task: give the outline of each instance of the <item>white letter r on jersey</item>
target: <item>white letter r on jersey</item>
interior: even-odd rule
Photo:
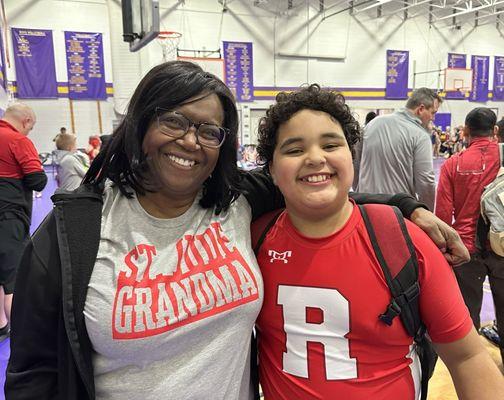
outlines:
[[[308,365],[307,342],[318,342],[324,345],[326,376],[327,380],[340,380],[357,378],[357,369],[356,360],[350,357],[348,339],[344,337],[349,331],[349,310],[348,301],[335,289],[289,286],[280,285],[278,291],[278,304],[283,306],[284,328],[286,335],[286,351],[283,355],[283,371],[296,376],[308,378]],[[319,324],[306,323],[306,307],[319,308],[323,313],[323,322]]]

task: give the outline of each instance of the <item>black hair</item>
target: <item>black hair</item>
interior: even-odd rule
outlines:
[[[373,119],[377,117],[377,113],[373,111],[369,111],[371,112],[368,112],[365,118],[365,125],[369,124]]]
[[[497,133],[498,140],[500,143],[504,143],[504,116],[502,119],[498,121],[496,125],[497,125],[499,129]]]
[[[173,109],[189,99],[203,93],[215,93],[220,100],[224,113],[223,127],[230,129],[220,150],[218,160],[214,170],[203,186],[203,195],[199,204],[205,208],[216,207],[216,214],[225,209],[239,196],[238,185],[239,180],[236,151],[237,145],[238,117],[234,96],[226,85],[214,75],[205,71],[197,65],[186,61],[170,61],[154,67],[146,74],[137,87],[129,103],[126,115],[114,132],[110,141],[94,160],[82,182],[100,186],[108,178],[118,186],[122,194],[128,197],[133,196],[128,187],[140,194],[156,191],[149,187],[147,176],[147,161],[142,149],[143,140],[150,125],[156,118],[155,108]]]
[[[497,122],[497,118],[495,112],[488,108],[484,107],[479,107],[470,111],[467,115],[465,119],[465,125],[468,129],[471,137],[485,137],[492,136],[494,128]]]
[[[267,111],[265,116],[260,120],[258,136],[258,145],[257,149],[261,162],[268,163],[273,160],[273,155],[277,142],[277,135],[280,125],[286,122],[296,113],[301,110],[306,109],[320,111],[327,113],[334,119],[339,122],[342,128],[346,139],[352,153],[355,144],[360,140],[361,134],[359,124],[352,115],[349,107],[345,102],[343,95],[329,90],[323,89],[317,84],[313,84],[298,91],[289,93],[285,92],[279,93],[276,97],[276,104],[272,105]]]

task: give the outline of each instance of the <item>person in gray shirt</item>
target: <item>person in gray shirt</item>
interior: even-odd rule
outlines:
[[[429,123],[433,120],[442,100],[435,91],[427,88],[416,89],[407,102],[405,108],[399,110],[392,114],[376,118],[366,126],[362,142],[362,152],[357,151],[356,164],[359,164],[359,174],[354,183],[354,189],[361,192],[388,193],[405,192],[417,197],[432,210],[434,206],[435,196],[435,182],[430,137],[427,131]]]
[[[76,135],[64,133],[57,136],[55,140],[55,143],[58,150],[53,153],[57,159],[56,162],[58,166],[58,172],[57,179],[60,189],[67,190],[73,190],[80,186],[81,182],[87,171],[90,163],[87,155],[78,151],[76,145]]]

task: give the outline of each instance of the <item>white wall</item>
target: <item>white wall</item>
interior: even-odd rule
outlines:
[[[410,68],[409,87],[413,84],[413,60],[419,72],[446,66],[448,52],[484,55],[504,55],[504,39],[493,24],[475,28],[469,23],[463,24],[461,30],[452,30],[444,26],[430,27],[425,16],[403,20],[401,14],[377,18],[362,14],[351,16],[347,11],[324,21],[318,11],[319,1],[294,0],[294,9],[284,13],[287,1],[271,0],[262,8],[253,6],[254,0],[228,0],[227,11],[222,13],[222,5],[216,0],[160,0],[162,30],[178,31],[183,34],[179,47],[186,49],[218,49],[223,40],[253,42],[255,86],[282,87],[316,82],[326,86],[350,88],[385,88],[385,53],[387,49],[410,50]],[[114,83],[115,98],[102,104],[105,132],[109,131],[117,114],[123,112],[132,93],[141,77],[154,65],[162,61],[162,49],[155,41],[136,53],[129,53],[127,44],[122,41],[122,20],[119,0],[5,0],[9,26],[54,29],[58,81],[66,81],[66,70],[63,43],[56,45],[65,30],[77,30],[103,32],[107,81]],[[39,121],[32,138],[41,151],[52,148],[52,139],[60,126],[69,125],[68,99],[27,101],[37,110]],[[76,121],[80,144],[87,141],[87,135],[96,132],[96,102],[79,102],[76,112],[80,113]],[[482,104],[451,100],[444,102],[439,111],[452,113],[454,124],[460,124],[469,110]],[[244,135],[256,126],[256,119],[271,102],[263,100],[250,104],[250,111],[244,112]],[[348,100],[351,106],[361,109],[396,108],[403,106],[405,101],[367,100]],[[333,61],[274,56],[275,52],[330,57],[342,57],[344,61]],[[436,73],[418,75],[415,86],[437,87],[438,77]],[[488,102],[486,106],[499,109],[499,117],[504,116],[504,103]],[[493,81],[493,58],[490,62],[490,89]],[[7,79],[14,80],[14,70],[10,67]],[[255,134],[251,131],[247,141],[253,141]],[[338,2],[326,0],[327,7]]]

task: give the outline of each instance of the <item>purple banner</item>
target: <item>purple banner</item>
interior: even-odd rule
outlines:
[[[408,76],[409,56],[409,52],[407,51],[387,50],[387,59],[386,82],[385,99],[404,99],[408,97]]]
[[[4,50],[3,33],[0,32],[0,86],[6,91],[7,86],[6,67],[5,59],[4,54]]]
[[[226,84],[234,94],[237,102],[250,102],[254,100],[253,93],[253,63],[252,42],[231,42],[223,41],[225,68],[225,80]]]
[[[466,54],[448,53],[448,68],[467,68],[466,59],[467,58]],[[445,99],[465,99],[465,93],[457,91],[455,92],[447,92]]]
[[[504,101],[504,57],[500,56],[494,56],[494,66],[493,89],[493,98],[492,96],[493,101]]]
[[[449,127],[451,127],[451,113],[436,113],[434,119],[433,124],[444,131]]]
[[[69,98],[79,100],[103,100],[107,98],[104,71],[103,42],[101,33],[75,32],[65,31],[65,44],[67,63]]]
[[[466,54],[448,53],[448,68],[466,68]]]
[[[52,30],[43,30],[12,28],[12,35],[17,85],[17,93],[19,98],[58,98],[57,88]]]
[[[476,102],[484,102],[488,101],[488,97],[489,91],[488,87],[489,73],[489,56],[477,56],[473,55],[471,58],[471,66],[473,70],[472,90],[469,97],[469,101]]]

